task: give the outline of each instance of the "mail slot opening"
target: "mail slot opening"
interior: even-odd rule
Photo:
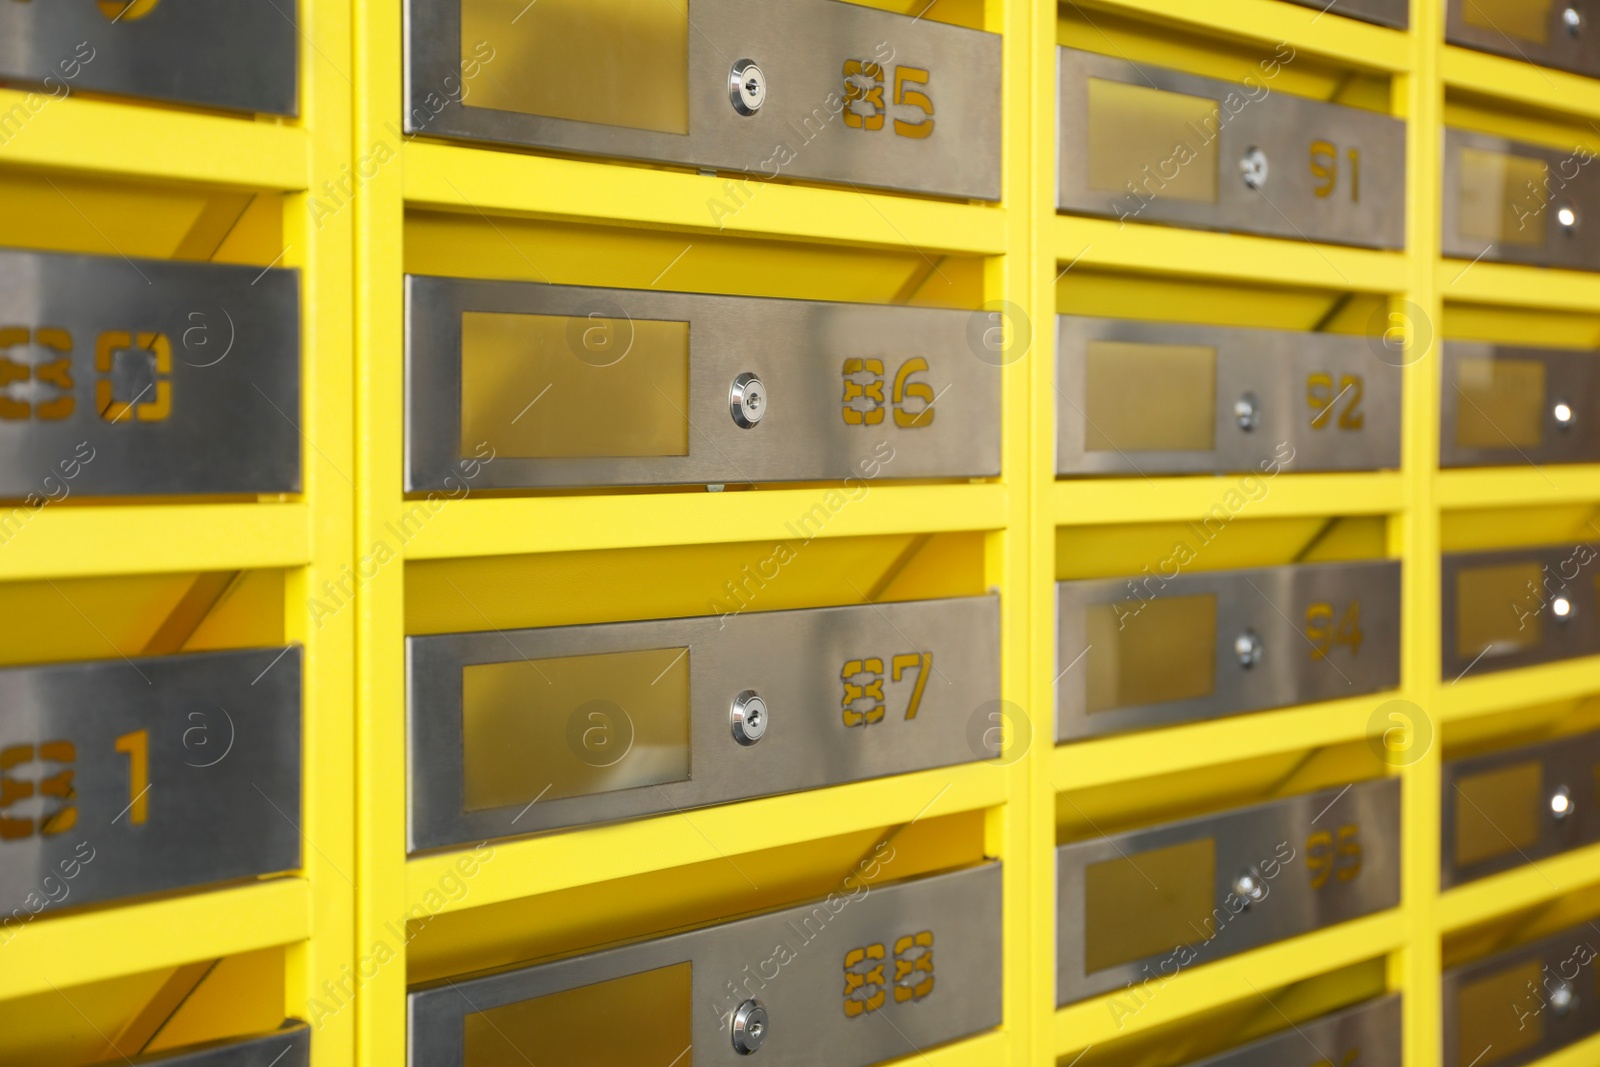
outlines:
[[[463,100],[477,107],[680,135],[689,133],[689,6],[646,0],[541,0],[536,5],[517,0],[461,0],[460,56],[464,70],[477,70],[477,78],[463,84]]]
[[[686,962],[587,985],[466,1015],[464,1022],[464,1067],[525,1067],[528,1062],[590,1065],[594,1067],[632,1067],[639,1064],[689,1064],[692,1043],[691,1026],[692,963]]]

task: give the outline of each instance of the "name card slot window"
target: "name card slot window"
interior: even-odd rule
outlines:
[[[1139,476],[1157,473],[1290,472],[1395,468],[1399,467],[1401,371],[1374,358],[1372,339],[1341,335],[1149,322],[1061,315],[1057,319],[1057,475]]]

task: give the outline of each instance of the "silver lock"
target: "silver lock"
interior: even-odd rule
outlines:
[[[1565,31],[1569,36],[1576,37],[1580,36],[1583,22],[1581,13],[1573,6],[1567,6],[1562,13],[1562,24]]]
[[[730,99],[733,107],[741,115],[752,116],[763,106],[767,92],[764,74],[754,60],[742,59],[733,65],[729,81]]]
[[[1260,663],[1263,653],[1263,645],[1257,634],[1252,630],[1247,629],[1235,639],[1234,646],[1235,655],[1240,666],[1247,670],[1252,668]]]
[[[759,742],[768,728],[769,713],[764,701],[755,690],[744,690],[735,697],[730,710],[730,720],[733,736],[740,745],[749,746]]]
[[[1260,190],[1267,184],[1269,173],[1269,163],[1266,155],[1260,148],[1252,146],[1244,155],[1240,162],[1240,170],[1243,181],[1251,190]]]
[[[1253,392],[1246,392],[1235,402],[1233,410],[1236,423],[1241,431],[1248,433],[1254,431],[1259,427],[1261,419],[1259,400]]]
[[[746,372],[735,378],[730,389],[730,406],[733,419],[738,426],[747,429],[755,427],[763,418],[767,402],[764,385],[760,378],[753,374]]]
[[[1576,1007],[1577,999],[1573,986],[1570,982],[1561,979],[1554,987],[1549,988],[1548,1003],[1554,1013],[1559,1016],[1564,1016]]]
[[[1578,227],[1578,216],[1575,209],[1568,204],[1556,210],[1556,219],[1564,234],[1571,236]]]
[[[1559,821],[1567,818],[1574,812],[1574,806],[1569,788],[1563,785],[1558,787],[1552,795],[1550,801],[1550,809],[1553,817]]]
[[[735,1050],[741,1055],[751,1055],[759,1051],[764,1043],[768,1030],[769,1022],[766,1010],[759,1000],[749,999],[740,1004],[733,1015],[732,1026],[732,1040]]]
[[[1563,431],[1570,430],[1574,424],[1575,414],[1571,406],[1563,400],[1557,400],[1552,409],[1552,414],[1558,428]]]
[[[1574,605],[1568,596],[1561,594],[1555,596],[1550,603],[1551,612],[1558,621],[1564,623],[1570,620],[1574,613]]]
[[[1233,891],[1236,897],[1245,902],[1246,906],[1263,899],[1266,893],[1265,886],[1254,871],[1245,871],[1236,878],[1233,884]]]

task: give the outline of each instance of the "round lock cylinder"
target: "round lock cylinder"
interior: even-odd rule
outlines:
[[[769,1025],[767,1011],[759,1000],[752,999],[742,1002],[734,1013],[732,1021],[732,1040],[735,1050],[741,1055],[752,1055],[760,1050],[767,1036]]]
[[[733,107],[740,115],[753,116],[764,104],[767,91],[765,77],[761,69],[753,60],[742,59],[733,65],[729,80],[730,99]]]
[[[1261,419],[1260,404],[1256,395],[1251,392],[1246,392],[1236,401],[1233,410],[1236,423],[1241,431],[1248,433],[1253,432],[1259,428]]]
[[[1556,211],[1556,220],[1565,234],[1572,235],[1578,227],[1579,220],[1576,210],[1570,206],[1563,206]]]
[[[734,422],[743,429],[753,429],[764,417],[767,401],[764,384],[755,374],[746,372],[739,375],[730,386],[730,409]]]
[[[1574,988],[1570,982],[1562,980],[1548,990],[1548,1003],[1553,1012],[1557,1015],[1565,1015],[1571,1012],[1577,1005],[1577,998]]]
[[[1253,190],[1260,190],[1267,184],[1269,172],[1269,163],[1266,154],[1257,147],[1251,147],[1240,160],[1241,177],[1246,185]]]
[[[1567,6],[1562,13],[1562,27],[1570,37],[1580,37],[1583,27],[1583,16],[1574,6]]]
[[[1550,602],[1550,609],[1553,616],[1559,621],[1563,623],[1570,620],[1574,613],[1574,607],[1570,598],[1563,593],[1554,597]]]
[[[1252,630],[1246,630],[1235,639],[1234,646],[1235,655],[1240,666],[1247,670],[1252,668],[1260,663],[1263,653],[1263,645],[1257,634]]]
[[[1554,818],[1558,820],[1565,820],[1573,814],[1574,806],[1569,788],[1563,785],[1558,787],[1552,795],[1550,801],[1550,810]]]
[[[1575,420],[1575,413],[1571,405],[1563,400],[1557,400],[1552,408],[1552,416],[1558,428],[1563,431],[1567,431],[1572,428]]]
[[[767,730],[769,722],[769,711],[762,697],[755,690],[744,690],[735,697],[730,710],[730,722],[733,735],[739,744],[746,746],[754,745],[761,740]]]
[[[1255,871],[1245,871],[1236,878],[1233,884],[1233,893],[1247,905],[1259,901],[1265,897],[1265,887]]]

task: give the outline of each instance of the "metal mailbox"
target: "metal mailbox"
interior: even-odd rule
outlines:
[[[1183,560],[1175,557],[1135,578],[1058,582],[1057,740],[1062,741],[1381,691],[1399,685],[1400,562],[1388,561],[1306,564],[1233,571],[1180,573]],[[1190,528],[1205,541],[1212,518],[1204,518]]]
[[[1001,38],[997,35],[830,0],[690,0],[673,6],[587,0],[542,0],[535,8],[506,0],[406,0],[406,132],[743,173],[744,179],[707,203],[714,222],[737,211],[767,180],[797,178],[991,201],[1000,198]]]
[[[1002,1022],[1001,865],[990,863],[880,887],[853,875],[823,901],[553,962],[429,984],[409,993],[409,1067],[479,1067],[506,1062],[525,1049],[542,1062],[611,1067],[692,1059],[697,1066],[740,1064],[759,1051],[761,1064],[865,1067],[989,1030]]]
[[[763,481],[995,476],[1000,472],[1000,368],[977,357],[970,331],[987,327],[986,319],[962,311],[637,291],[411,276],[407,278],[406,488],[410,491],[449,488],[470,465],[476,488],[754,483]]]
[[[0,143],[17,133],[8,122],[23,124],[49,101],[44,97],[64,98],[77,89],[251,112],[292,115],[297,112],[297,58],[298,36],[296,5],[265,0],[236,0],[222,5],[210,0],[115,0],[60,2],[42,1],[0,4],[0,81],[14,81],[40,87],[39,99],[18,105],[29,114],[0,115]]]
[[[1371,780],[1210,816],[1068,844],[1057,848],[1057,1002],[1061,1006],[1134,983],[1164,983],[1191,967],[1392,908],[1399,904],[1400,851],[1400,781],[1391,778]]]
[[[1575,658],[1600,653],[1600,605],[1597,601],[1596,545],[1581,543],[1570,545],[1442,555],[1442,678],[1451,681],[1466,676]]]
[[[999,611],[997,597],[955,599],[408,638],[409,690],[410,848],[419,851],[587,823],[670,811],[975,761],[1000,755],[986,712],[999,700]]]
[[[1383,248],[1401,248],[1404,242],[1405,124],[1389,116],[1274,91],[1270,82],[1288,56],[1264,59],[1261,72],[1240,85],[1062,47],[1058,49],[1059,85],[1058,208],[1063,211],[1137,222],[1175,223],[1183,226]]]
[[[1303,6],[1315,8],[1319,10],[1392,28],[1404,29],[1409,27],[1409,0],[1288,0]]]
[[[1597,793],[1597,776],[1600,772],[1600,731],[1478,756],[1448,761],[1442,766],[1441,889],[1445,889],[1600,841],[1600,797]]]
[[[1239,1048],[1194,1063],[1189,1067],[1266,1067],[1344,1065],[1351,1067],[1402,1067],[1402,1024],[1400,995],[1395,994],[1372,1000],[1320,1018],[1295,1024],[1290,1029]]]
[[[244,1040],[214,1043],[131,1061],[140,1067],[310,1067],[310,1029],[303,1024],[293,1023],[274,1033]]]
[[[0,669],[0,941],[52,910],[287,871],[300,867],[301,651],[290,648],[200,653],[144,659]]]
[[[1589,233],[1600,214],[1600,186],[1594,154],[1581,147],[1564,150],[1446,127],[1444,134],[1444,162],[1442,200],[1442,252],[1447,257],[1584,270],[1600,270],[1600,246]]]
[[[1401,370],[1376,360],[1363,337],[1059,316],[1058,321],[1058,475],[1272,471],[1369,470],[1399,467]]]
[[[0,250],[0,494],[39,507],[70,495],[265,494],[300,490],[300,389],[298,272],[290,270]]]
[[[1588,75],[1600,74],[1600,38],[1596,34],[1596,21],[1600,19],[1600,4],[1592,0],[1572,0],[1533,2],[1526,0],[1449,0],[1446,9],[1446,37],[1449,43],[1518,60]]]
[[[1539,349],[1468,342],[1447,342],[1443,345],[1440,462],[1443,467],[1600,462],[1600,355],[1585,351]]]
[[[1591,923],[1583,923],[1551,936],[1445,972],[1442,978],[1443,1031],[1444,1067],[1521,1067],[1600,1031],[1600,984],[1596,980],[1595,956],[1600,942]]]

